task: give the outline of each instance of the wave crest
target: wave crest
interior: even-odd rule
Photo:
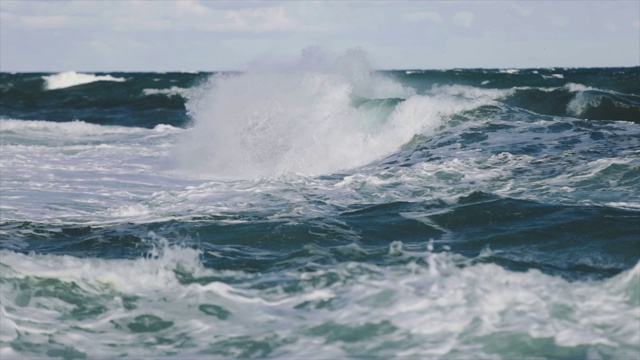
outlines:
[[[114,77],[110,75],[99,75],[80,73],[70,71],[42,77],[45,81],[45,90],[53,90],[66,88],[100,81],[104,81],[123,82],[127,79]]]
[[[365,165],[392,153],[408,142],[417,134],[429,135],[444,123],[446,115],[477,106],[478,101],[415,95],[414,90],[371,70],[362,52],[352,51],[336,60],[333,65],[323,69],[298,69],[250,71],[239,75],[212,77],[208,83],[190,96],[186,107],[195,124],[180,147],[179,156],[186,170],[219,178],[252,178],[290,172],[312,175],[326,174]]]

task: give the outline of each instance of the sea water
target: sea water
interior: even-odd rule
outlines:
[[[297,63],[234,73],[0,73],[0,358],[396,358],[506,359],[519,358],[635,359],[640,352],[640,68],[473,69],[373,71],[362,53],[353,51],[333,61]]]

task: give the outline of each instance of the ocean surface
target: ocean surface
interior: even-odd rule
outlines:
[[[236,358],[638,359],[640,355],[640,68],[473,69],[373,71],[363,57],[351,53],[323,66],[304,63],[230,73],[0,73],[0,358],[173,358],[177,359]]]

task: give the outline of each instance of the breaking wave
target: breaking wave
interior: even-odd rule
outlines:
[[[101,81],[123,82],[127,79],[114,77],[110,75],[99,75],[80,73],[70,71],[42,77],[45,81],[45,90],[51,90],[62,89],[85,84]]]
[[[213,177],[250,178],[288,172],[316,175],[330,173],[361,166],[397,151],[417,135],[429,136],[446,123],[447,116],[493,102],[489,99],[460,99],[442,94],[436,96],[416,95],[414,90],[372,71],[365,57],[356,50],[338,58],[330,67],[318,69],[301,68],[253,71],[231,76],[214,76],[190,97],[187,108],[194,124],[181,149],[181,160],[186,169]]]

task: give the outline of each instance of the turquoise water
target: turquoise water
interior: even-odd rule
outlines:
[[[637,358],[640,354],[640,103],[639,68],[591,69],[519,69],[373,72],[358,57],[319,68],[298,67],[231,73],[0,74],[0,354],[2,358],[358,358],[550,358]]]

